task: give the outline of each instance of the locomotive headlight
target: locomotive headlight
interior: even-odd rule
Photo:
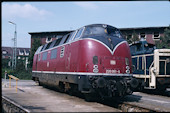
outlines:
[[[88,48],[90,48],[91,49],[93,44],[92,43],[91,41],[88,41]]]
[[[127,58],[125,58],[125,64],[128,65],[129,65],[129,59]]]

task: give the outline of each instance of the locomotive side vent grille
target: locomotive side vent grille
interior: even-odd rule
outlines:
[[[60,57],[61,59],[64,55],[64,51],[65,47],[63,46],[61,48]]]

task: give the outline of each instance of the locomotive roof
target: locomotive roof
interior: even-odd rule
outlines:
[[[146,54],[150,54],[153,53],[154,49],[156,49],[156,46],[154,44],[150,43],[149,43],[144,39],[143,38],[139,41],[136,41],[130,44],[129,44],[132,57],[133,56]]]
[[[135,44],[142,43],[147,43],[152,45],[156,45],[152,43],[151,43],[146,40],[142,38],[141,39],[141,40],[133,42],[130,44],[128,45],[131,46]]]
[[[106,24],[91,24],[83,26],[86,27],[94,27],[97,26],[95,27],[102,26],[107,26],[111,27],[116,28],[116,27]]]
[[[79,34],[77,32],[81,31],[81,35],[78,35],[80,36],[76,39],[83,38],[84,38],[83,35],[84,29],[87,27],[103,27],[105,29],[109,28],[110,30],[110,28],[116,30],[117,32],[117,30],[119,31],[117,28],[106,24],[89,24],[91,25],[87,25],[73,31],[69,33],[64,35],[60,38],[53,41],[45,44],[41,46],[43,47],[38,51],[40,52],[48,49],[53,48],[57,46],[61,45],[65,43],[72,42],[74,39],[75,41],[75,35]],[[100,39],[96,39],[101,41],[103,42],[103,39],[101,39],[98,37]],[[102,32],[101,33],[106,33],[106,31]],[[106,42],[104,41],[108,45],[109,42]],[[84,33],[85,38],[87,35],[87,34],[85,35]],[[89,35],[93,35],[95,34],[91,34]],[[87,31],[86,33],[88,33]],[[100,34],[102,35],[104,34]],[[95,31],[96,33],[96,30]]]

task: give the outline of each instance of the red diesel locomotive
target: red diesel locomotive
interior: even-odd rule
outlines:
[[[35,53],[33,61],[32,78],[33,80],[37,81],[41,84],[56,87],[61,90],[67,92],[74,92],[78,91],[86,95],[87,98],[92,97],[92,95],[99,96],[102,98],[109,97],[121,97],[132,93],[134,89],[138,84],[135,78],[133,78],[131,72],[132,72],[131,67],[132,66],[131,55],[129,46],[126,40],[122,36],[118,29],[109,25],[103,24],[91,24],[93,25],[88,25],[74,31],[58,39],[46,44],[39,47]]]

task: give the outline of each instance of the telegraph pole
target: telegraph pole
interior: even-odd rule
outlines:
[[[16,30],[17,26],[14,22],[8,21],[9,23],[15,25],[14,39],[14,43],[13,52],[12,65],[12,69],[16,69],[16,57],[17,43],[17,31]]]

